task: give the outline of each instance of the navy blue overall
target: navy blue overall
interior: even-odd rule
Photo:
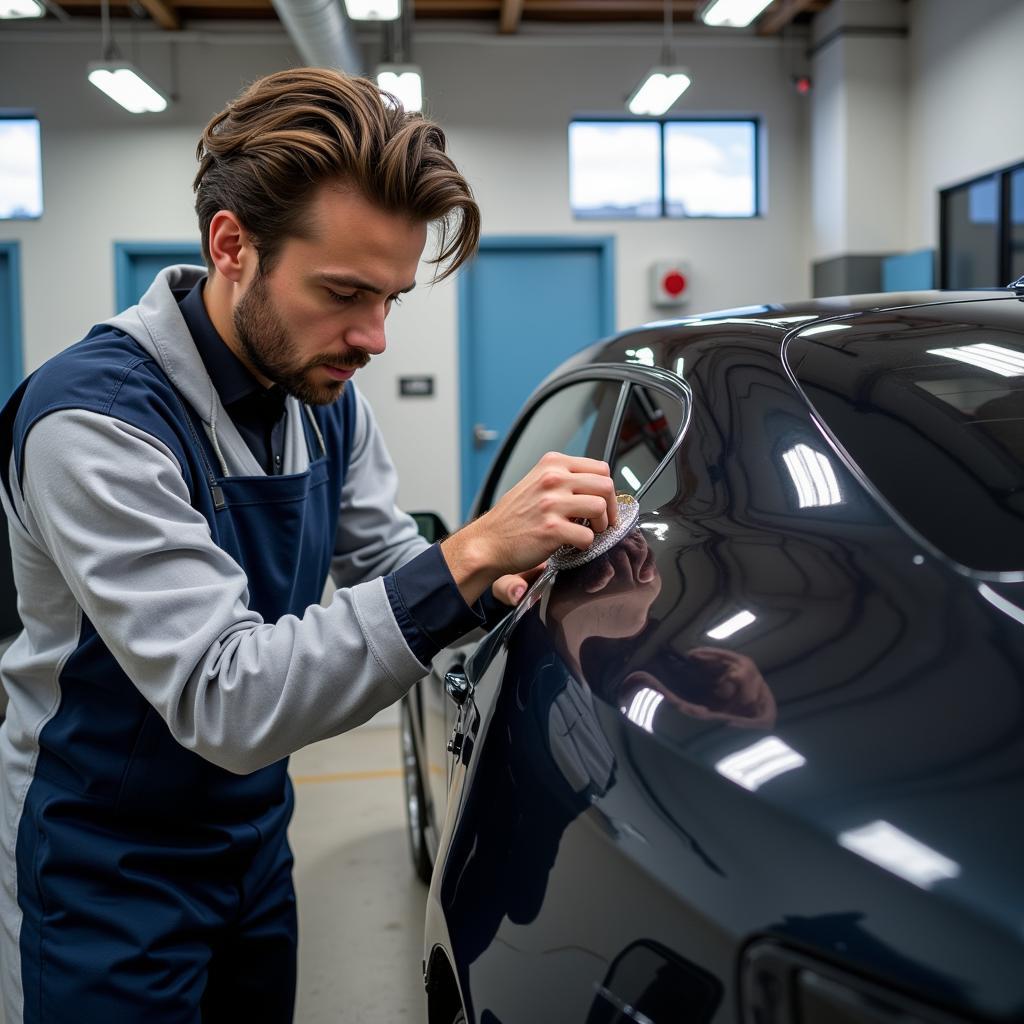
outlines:
[[[193,1024],[239,1020],[281,1022],[291,1021],[295,989],[296,914],[286,829],[294,802],[285,759],[246,776],[233,775],[182,747],[118,665],[91,622],[83,618],[80,641],[60,672],[60,708],[40,733],[40,753],[17,835],[18,900],[23,916],[20,940],[25,1022],[93,1024]],[[168,445],[181,465],[193,505],[207,520],[214,542],[233,557],[247,573],[251,606],[269,623],[318,603],[328,574],[356,407],[350,390],[335,405],[313,410],[319,432],[302,416],[311,459],[308,471],[291,475],[222,478],[204,427],[155,362],[132,338],[103,326],[61,356],[60,390],[24,383],[5,410],[0,432],[7,452],[13,451],[19,476],[26,435],[37,419],[61,407],[91,410],[130,422]]]

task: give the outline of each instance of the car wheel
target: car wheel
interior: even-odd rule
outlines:
[[[411,857],[416,874],[425,884],[429,884],[432,872],[432,864],[427,848],[424,817],[426,808],[417,751],[413,735],[411,714],[407,699],[403,699],[400,706],[401,738],[407,829]]]

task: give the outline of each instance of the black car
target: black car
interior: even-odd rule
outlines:
[[[403,710],[414,855],[429,887],[424,966],[431,1022],[610,1024],[1024,1021],[1024,292],[869,296],[730,311],[641,328],[596,345],[561,367],[527,402],[481,492],[475,512],[484,511],[548,449],[607,458],[618,487],[640,499],[639,524],[617,547],[578,569],[547,573],[487,638],[441,655],[435,675],[412,691]]]

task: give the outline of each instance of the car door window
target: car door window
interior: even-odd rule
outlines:
[[[681,402],[669,395],[651,388],[635,385],[630,390],[623,417],[619,427],[611,461],[612,474],[617,491],[636,494],[654,474],[683,428],[685,411]],[[643,505],[648,508],[656,508],[672,499],[676,495],[678,483],[674,465],[668,464],[643,496]]]
[[[617,380],[585,380],[571,383],[549,395],[533,412],[522,429],[518,431],[504,460],[495,483],[490,489],[482,511],[491,506],[532,469],[545,453],[554,451],[573,456],[583,456],[598,459],[604,458],[605,444],[622,383]]]

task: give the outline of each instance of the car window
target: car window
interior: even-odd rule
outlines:
[[[1020,317],[1013,302],[1015,320],[969,323],[940,321],[926,310],[897,318],[884,314],[861,318],[821,336],[796,337],[786,354],[799,384],[821,418],[879,492],[912,527],[962,566],[981,571],[1024,570],[1024,336],[1020,332]]]
[[[613,413],[622,385],[619,380],[575,381],[550,394],[534,411],[512,442],[496,482],[492,488],[484,507],[489,507],[530,471],[545,453],[555,451],[570,455],[602,459]]]
[[[633,386],[630,391],[624,415],[619,429],[611,463],[613,477],[617,491],[636,494],[654,473],[668,452],[683,426],[684,410],[682,403],[671,396],[647,387]],[[642,504],[647,508],[657,508],[671,500],[677,492],[678,482],[674,465],[669,464],[644,494]]]

